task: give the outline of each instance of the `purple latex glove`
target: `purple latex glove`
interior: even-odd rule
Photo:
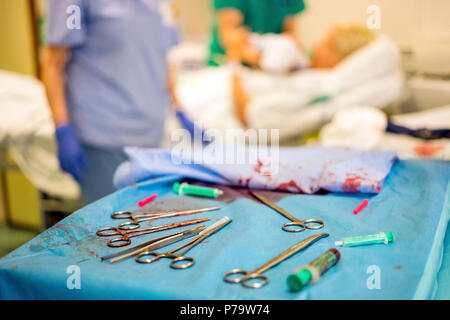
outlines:
[[[71,125],[67,124],[57,128],[56,131],[56,137],[58,145],[58,157],[60,165],[62,170],[72,175],[75,180],[80,183],[81,181],[81,170],[87,168],[87,164],[84,157],[80,144],[77,138]]]
[[[193,121],[189,119],[183,111],[177,110],[176,115],[178,119],[184,128],[190,132],[192,138],[195,139],[196,137],[194,134],[196,131],[200,133],[201,133],[201,138],[204,144],[205,143],[210,143],[206,141],[204,141],[206,136],[204,131],[196,125]]]

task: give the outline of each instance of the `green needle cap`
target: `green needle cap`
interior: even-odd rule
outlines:
[[[391,232],[390,232],[386,234],[386,236],[388,240],[389,244],[391,242],[394,242],[394,234]]]
[[[311,273],[308,269],[304,269],[299,272],[298,273],[289,275],[287,279],[287,284],[290,290],[294,292],[299,291],[305,286],[308,284],[312,277]]]
[[[179,182],[175,182],[173,185],[173,192],[178,194],[180,189],[181,185]]]

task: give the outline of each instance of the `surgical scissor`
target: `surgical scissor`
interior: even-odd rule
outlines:
[[[299,220],[275,204],[270,201],[265,197],[253,191],[250,191],[251,196],[252,195],[260,201],[273,209],[281,214],[288,219],[293,222],[285,223],[282,227],[283,230],[289,232],[300,232],[306,229],[319,229],[325,226],[323,220],[315,219]],[[299,227],[297,228],[287,228],[291,226]],[[307,224],[317,224],[311,226]]]
[[[173,259],[170,264],[170,267],[176,269],[185,269],[191,267],[195,263],[195,259],[191,257],[184,256],[185,253],[211,235],[225,226],[232,221],[229,217],[224,217],[224,218],[215,223],[203,231],[199,233],[199,236],[176,248],[170,251],[163,253],[159,253],[152,251],[145,251],[137,255],[136,261],[140,263],[151,263],[156,261],[162,258],[169,258]],[[180,250],[184,248],[186,249],[176,255],[175,252]],[[151,258],[143,258],[146,256],[154,256]],[[186,262],[184,264],[180,264],[181,260]]]
[[[113,247],[120,247],[125,246],[130,244],[131,242],[130,238],[147,234],[159,231],[166,230],[199,223],[204,222],[210,220],[210,218],[203,218],[201,219],[197,219],[180,222],[147,228],[127,231],[120,230],[119,228],[113,227],[109,227],[100,229],[95,233],[99,236],[104,237],[119,235],[119,237],[112,239],[108,241],[108,246]]]
[[[131,212],[125,211],[120,211],[112,213],[111,216],[114,219],[131,219],[131,221],[119,224],[118,228],[122,230],[132,230],[136,229],[140,227],[140,222],[146,221],[150,221],[163,218],[167,218],[171,217],[188,215],[192,214],[205,212],[208,211],[217,210],[221,208],[219,205],[214,207],[203,208],[184,210],[174,210],[166,212],[154,213],[142,214],[136,215]]]
[[[199,233],[207,228],[203,225],[200,225],[185,231],[180,232],[148,241],[143,243],[121,251],[105,256],[101,257],[102,262],[103,261],[108,259],[110,263],[114,263],[130,257],[135,256],[140,253],[147,250],[156,250],[174,243],[199,234]]]
[[[262,274],[267,270],[275,266],[297,252],[308,247],[309,246],[322,238],[326,237],[330,234],[325,233],[321,233],[309,237],[302,241],[289,248],[277,256],[253,271],[248,272],[244,270],[240,269],[235,269],[231,270],[224,275],[224,281],[231,283],[241,283],[244,287],[251,288],[259,288],[267,284],[268,278]],[[230,276],[237,274],[243,275],[239,277],[230,278]],[[250,280],[254,280],[257,279],[261,279],[262,281],[253,282],[249,282]]]

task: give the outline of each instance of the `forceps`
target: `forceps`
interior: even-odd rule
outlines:
[[[172,250],[165,253],[159,253],[151,251],[145,251],[136,256],[136,261],[140,263],[151,263],[156,261],[162,258],[169,258],[173,259],[170,264],[170,267],[176,269],[185,269],[191,267],[195,263],[195,259],[191,257],[184,256],[185,253],[208,237],[228,224],[232,221],[229,217],[224,217],[224,218],[213,224],[209,227],[203,231],[199,233],[199,236],[176,248]],[[184,248],[187,248],[178,254],[174,253]],[[153,256],[153,258],[142,258],[145,256]],[[179,264],[180,261],[185,261],[185,264]]]
[[[244,287],[251,288],[259,288],[267,284],[268,278],[262,274],[267,270],[275,266],[294,254],[299,251],[309,246],[322,238],[326,237],[330,234],[325,233],[321,233],[309,237],[291,247],[258,268],[252,271],[248,272],[241,269],[233,269],[228,272],[224,275],[224,281],[231,283],[241,283]],[[243,275],[239,278],[230,278],[230,276],[237,274]],[[261,281],[251,283],[247,282],[254,279],[261,279]]]
[[[113,247],[120,247],[125,246],[130,244],[131,242],[130,238],[159,231],[195,224],[203,222],[210,220],[210,218],[203,218],[201,219],[197,219],[180,222],[164,225],[153,227],[135,230],[125,231],[120,230],[119,228],[111,227],[104,228],[97,230],[96,234],[101,237],[105,237],[118,235],[119,237],[112,239],[108,241],[108,246]]]
[[[116,253],[101,257],[101,261],[112,259],[108,262],[114,263],[122,260],[136,255],[144,251],[149,250],[155,250],[169,245],[176,242],[180,241],[198,234],[207,228],[203,225],[200,225],[191,229],[155,239],[140,244],[128,249],[126,249]]]
[[[202,208],[197,209],[181,210],[174,210],[166,212],[158,213],[145,214],[135,215],[131,212],[125,211],[120,211],[112,213],[111,216],[114,219],[131,219],[131,221],[119,224],[118,228],[122,230],[131,230],[136,229],[140,227],[140,222],[146,221],[150,221],[163,218],[167,218],[171,217],[188,215],[198,213],[209,211],[217,210],[221,208],[219,205],[214,207]]]
[[[275,204],[270,201],[265,197],[253,191],[248,192],[260,201],[278,212],[288,219],[293,222],[285,223],[282,227],[283,230],[289,232],[300,232],[306,229],[319,229],[323,227],[324,223],[322,220],[316,219],[299,220]],[[299,227],[297,228],[287,228],[291,226]],[[311,226],[307,224],[317,224]]]

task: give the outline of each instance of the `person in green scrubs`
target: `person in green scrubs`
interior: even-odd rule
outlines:
[[[305,9],[305,5],[303,0],[214,0],[213,3],[215,15],[213,18],[212,34],[210,46],[210,53],[208,61],[208,65],[213,66],[217,66],[222,64],[229,60],[242,62],[250,66],[257,67],[258,63],[259,54],[255,48],[247,41],[248,33],[251,32],[263,34],[270,33],[274,33],[279,34],[284,33],[289,34],[295,37],[295,16]]]

